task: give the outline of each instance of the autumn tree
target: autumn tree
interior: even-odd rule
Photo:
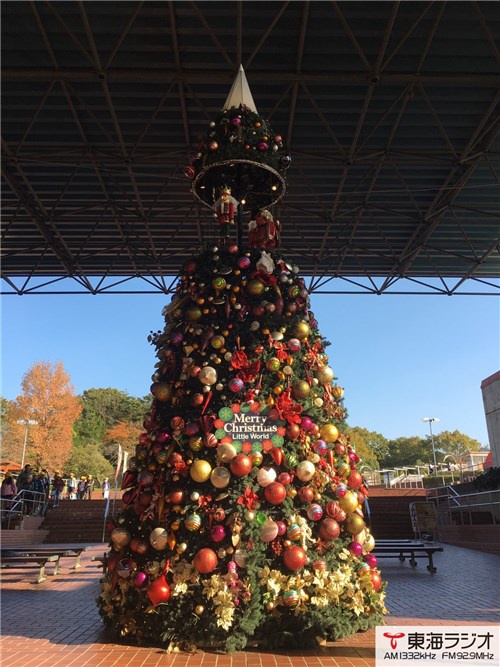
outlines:
[[[121,421],[106,431],[104,438],[104,454],[108,460],[113,460],[114,456],[116,453],[116,445],[119,445],[126,451],[132,452],[135,447],[136,441],[142,430],[130,422]]]
[[[75,425],[75,443],[80,446],[89,443],[103,443],[106,432],[121,422],[129,423],[140,428],[144,415],[150,406],[151,399],[139,398],[131,396],[125,392],[114,388],[92,388],[84,391],[81,397],[83,408],[82,414]]]
[[[70,378],[61,362],[36,362],[24,376],[21,385],[21,394],[9,406],[7,412],[7,422],[13,446],[20,446],[21,451],[25,432],[23,424],[18,424],[20,420],[35,420],[37,424],[29,428],[25,461],[41,467],[61,468],[69,457],[73,439],[73,425],[81,414],[82,406],[72,387]]]

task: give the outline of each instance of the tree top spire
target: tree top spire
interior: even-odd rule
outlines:
[[[242,64],[241,63],[238,72],[235,78],[223,108],[225,110],[235,107],[244,106],[255,113],[258,113],[250,89]]]

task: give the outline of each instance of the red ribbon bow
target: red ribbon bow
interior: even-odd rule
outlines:
[[[302,411],[302,406],[294,403],[290,396],[291,390],[287,388],[275,401],[275,406],[278,412],[280,419],[284,419],[289,423],[300,423],[301,421],[300,415]]]
[[[259,499],[258,495],[253,492],[250,487],[246,487],[244,494],[237,499],[237,504],[241,505],[245,505],[248,510],[254,509]]]

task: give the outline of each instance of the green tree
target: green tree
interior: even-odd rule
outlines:
[[[95,478],[100,481],[105,477],[110,477],[114,470],[112,465],[104,456],[100,450],[99,444],[94,443],[81,446],[74,446],[71,451],[70,457],[65,466],[65,470],[66,474],[73,472],[77,477],[90,474]]]
[[[377,469],[379,466],[378,456],[385,457],[387,450],[387,441],[385,437],[378,433],[370,431],[364,428],[355,426],[356,427],[349,427],[346,431],[350,438],[350,442],[361,459],[363,464],[368,466],[373,469]]]
[[[145,413],[150,406],[150,399],[134,397],[120,390],[113,388],[92,388],[84,391],[81,397],[83,408],[82,415],[75,425],[75,442],[79,445],[89,443],[103,443],[107,431],[121,422],[128,422],[135,426],[141,426]]]
[[[434,436],[434,443],[436,451],[436,457],[439,463],[446,455],[450,455],[456,458],[468,452],[479,451],[486,448],[480,442],[464,434],[457,430],[452,432],[448,431],[444,431]],[[428,444],[432,451],[432,445],[430,436],[427,437]]]
[[[391,468],[401,466],[414,466],[417,464],[430,463],[432,460],[432,448],[430,439],[423,439],[417,436],[402,437],[388,441],[388,447],[386,455],[380,461],[381,466],[385,468]]]

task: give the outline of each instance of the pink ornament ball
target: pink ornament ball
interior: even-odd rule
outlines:
[[[142,571],[137,571],[133,577],[132,582],[134,586],[138,588],[142,588],[146,586],[148,583],[148,577],[146,573]]]
[[[162,443],[166,442],[171,439],[171,437],[169,433],[165,431],[160,431],[156,434],[155,439],[156,443]]]
[[[327,443],[323,440],[319,439],[321,440],[316,441],[313,448],[315,453],[319,455],[320,456],[324,456],[328,450],[328,448]]]
[[[288,349],[293,353],[299,352],[301,348],[301,344],[299,340],[295,338],[293,338],[288,341]]]
[[[364,556],[364,561],[368,564],[371,569],[375,569],[376,568],[378,564],[378,560],[376,556],[372,554],[368,554]]]
[[[287,528],[286,524],[282,521],[278,521],[276,522],[278,529],[278,536],[283,536],[286,534]]]
[[[184,430],[185,435],[189,436],[193,436],[199,433],[200,429],[199,425],[195,422],[190,422],[192,423],[187,424]]]
[[[363,549],[362,545],[358,542],[354,541],[350,543],[348,548],[351,554],[357,557],[359,557],[362,553]]]
[[[345,496],[347,492],[347,488],[345,485],[341,484],[340,483],[336,490],[337,497],[340,498],[344,497]]]
[[[315,521],[319,521],[323,516],[323,510],[319,504],[314,503],[314,504],[309,505],[307,509],[307,515],[310,520]]]
[[[308,432],[311,428],[313,424],[311,418],[306,416],[302,418],[301,423],[301,428],[306,432]]]
[[[170,342],[174,345],[179,346],[182,342],[184,337],[182,333],[180,332],[173,332],[170,337]]]
[[[290,484],[292,480],[292,478],[290,474],[286,472],[280,473],[276,480],[283,485],[286,486]]]
[[[241,124],[241,118],[238,116],[231,118],[231,121],[230,121],[233,125],[238,126]]]
[[[229,382],[228,386],[230,391],[234,393],[238,393],[243,389],[244,385],[243,381],[239,378],[234,378],[229,381]]]
[[[216,525],[212,527],[211,534],[211,538],[214,542],[218,543],[224,540],[226,536],[226,531],[223,525]]]
[[[269,146],[270,145],[266,142],[263,141],[258,143],[257,147],[260,152],[264,152],[268,150]]]
[[[238,262],[238,267],[243,270],[247,269],[250,266],[251,262],[249,258],[245,256],[239,258],[237,264]]]

